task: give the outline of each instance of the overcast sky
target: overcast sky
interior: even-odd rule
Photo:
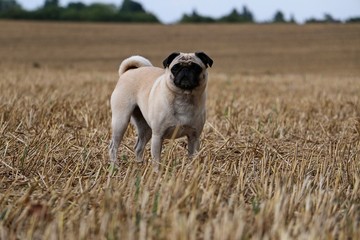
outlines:
[[[229,13],[234,7],[241,11],[243,5],[247,6],[249,10],[253,13],[257,21],[265,21],[273,18],[275,11],[280,10],[284,13],[287,19],[293,15],[297,21],[302,22],[306,19],[314,17],[322,18],[326,12],[330,14],[337,19],[344,20],[350,17],[360,17],[360,0],[272,0],[274,1],[266,0],[187,0],[136,0],[144,6],[146,10],[154,13],[163,23],[171,23],[180,19],[183,13],[190,13],[195,9],[200,14],[215,17],[219,17]],[[96,2],[101,3],[110,3],[120,5],[123,0],[60,0],[61,5],[65,6],[70,2],[82,2],[87,4]],[[43,5],[45,0],[17,0],[24,8],[32,10]]]

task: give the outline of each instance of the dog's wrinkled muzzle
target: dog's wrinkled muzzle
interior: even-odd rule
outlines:
[[[199,86],[200,79],[199,76],[202,70],[200,66],[196,64],[185,65],[177,64],[171,69],[171,70],[174,76],[174,85],[178,87],[185,90],[191,90]]]

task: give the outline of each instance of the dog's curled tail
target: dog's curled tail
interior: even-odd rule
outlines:
[[[153,66],[151,62],[147,59],[141,56],[132,56],[122,61],[119,68],[119,74],[120,76],[127,71],[131,69],[134,69],[147,66]]]

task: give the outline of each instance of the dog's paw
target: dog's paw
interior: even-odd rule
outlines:
[[[142,155],[138,155],[136,156],[134,161],[137,163],[144,163],[144,157]]]
[[[111,175],[113,175],[117,173],[120,167],[116,162],[110,162],[108,169],[108,173]]]
[[[135,162],[139,164],[143,164],[144,162],[144,160],[142,159],[135,159]]]
[[[155,173],[159,173],[159,163],[155,161],[153,163],[153,170]]]

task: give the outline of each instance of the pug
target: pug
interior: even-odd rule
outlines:
[[[112,136],[109,148],[110,161],[115,164],[117,160],[117,150],[130,121],[134,125],[137,132],[137,138],[135,146],[136,162],[143,162],[144,148],[151,138],[151,153],[154,165],[154,170],[158,172],[161,155],[162,146],[164,139],[173,139],[183,137],[187,137],[188,143],[188,153],[191,157],[198,152],[200,145],[199,139],[206,119],[206,110],[205,106],[206,98],[207,81],[208,77],[207,68],[213,66],[213,60],[204,52],[187,53],[173,52],[163,62],[163,68],[153,66],[150,61],[141,56],[133,56],[126,59],[122,62],[119,68],[119,79],[115,88],[111,96],[112,125]]]

